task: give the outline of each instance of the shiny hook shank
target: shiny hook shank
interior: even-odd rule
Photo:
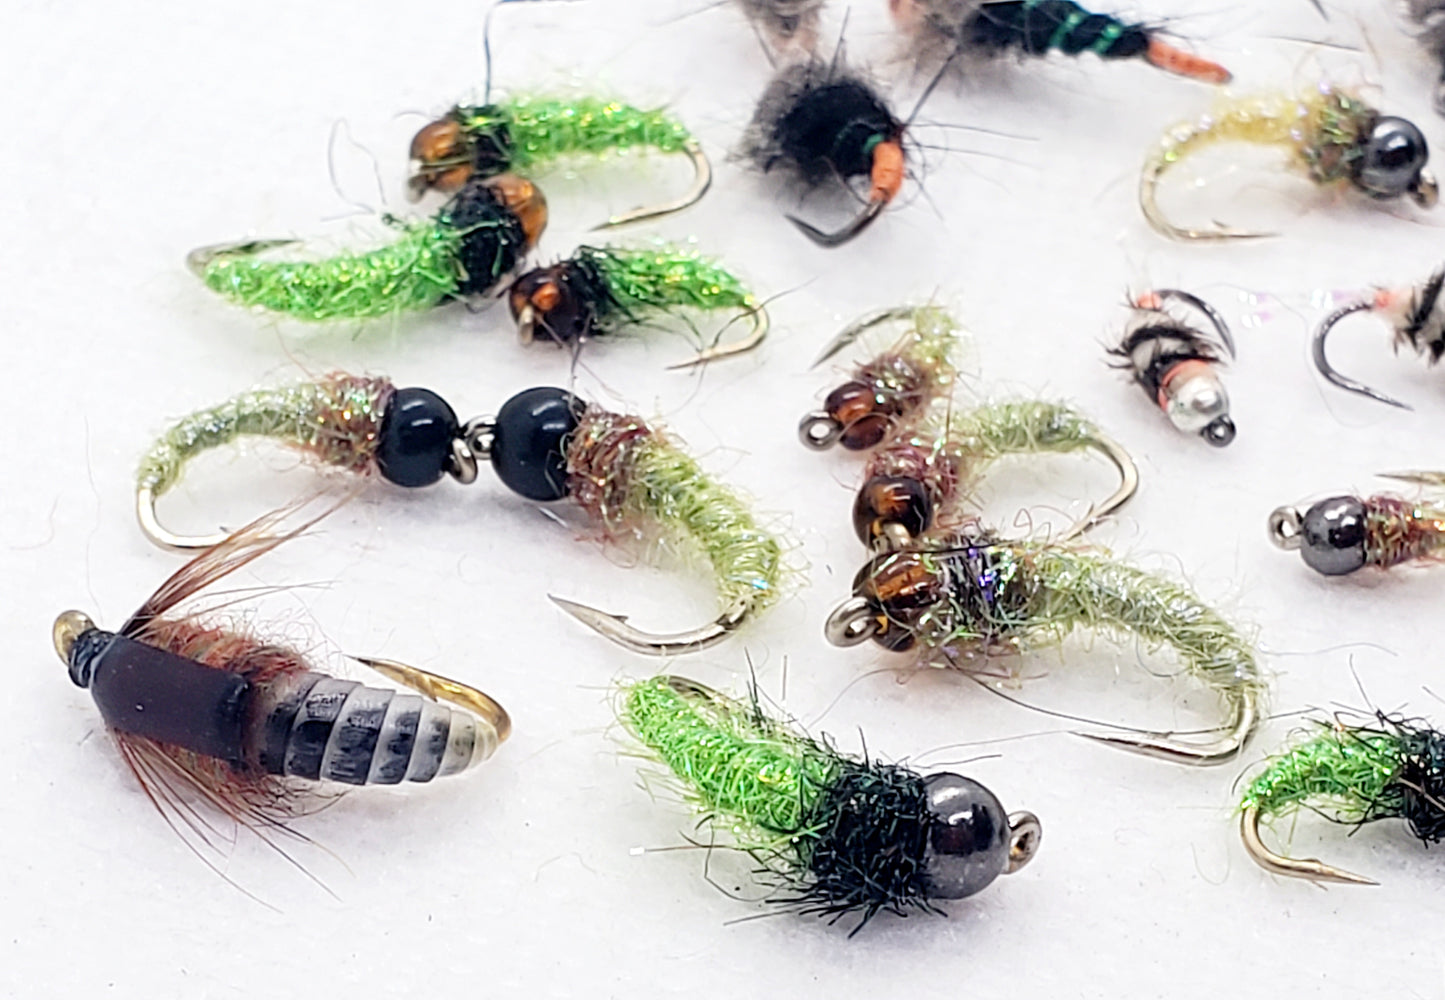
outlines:
[[[1358,381],[1341,374],[1330,364],[1326,352],[1326,340],[1333,328],[1345,317],[1359,312],[1372,311],[1376,305],[1375,300],[1363,300],[1342,307],[1331,313],[1321,322],[1312,339],[1312,357],[1317,370],[1331,383],[1340,388],[1395,407],[1409,410],[1414,409],[1406,403],[1384,394]]]
[[[679,198],[652,206],[645,206],[613,216],[593,228],[593,231],[605,230],[648,220],[655,220],[684,210],[698,203],[710,188],[713,178],[712,166],[697,140],[690,140],[682,150],[693,167],[694,177],[690,188]]]
[[[674,656],[708,649],[724,641],[750,617],[752,606],[741,601],[735,604],[713,621],[696,629],[674,633],[653,633],[641,630],[628,623],[627,616],[607,613],[586,605],[550,594],[551,600],[571,616],[608,639],[636,653],[653,656]]]
[[[1277,853],[1268,848],[1263,841],[1260,830],[1262,816],[1258,807],[1250,805],[1241,812],[1239,824],[1241,838],[1247,853],[1256,864],[1272,874],[1305,879],[1316,882],[1361,885],[1378,885],[1373,880],[1324,863],[1317,859],[1294,859]]]
[[[709,347],[700,351],[691,359],[668,366],[668,370],[678,370],[690,368],[723,358],[743,354],[756,348],[766,337],[770,329],[770,317],[764,306],[757,305],[745,313],[749,320],[751,328],[748,334],[738,340]]]

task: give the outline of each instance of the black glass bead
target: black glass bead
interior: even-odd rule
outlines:
[[[929,896],[933,898],[956,899],[972,895],[987,887],[1008,865],[1011,833],[1007,814],[993,793],[976,781],[950,772],[939,772],[924,779],[928,809],[931,819],[925,856]]]
[[[1366,515],[1363,503],[1357,497],[1341,496],[1316,503],[1305,512],[1300,528],[1300,552],[1306,564],[1323,575],[1345,575],[1365,565]]]
[[[561,499],[567,495],[566,459],[564,441],[577,427],[584,405],[576,396],[560,388],[538,387],[517,394],[503,405],[497,414],[491,449],[491,460],[498,477],[513,491],[531,500],[548,501]]]
[[[1356,167],[1354,182],[1362,190],[1376,198],[1388,199],[1403,196],[1413,188],[1429,157],[1428,144],[1421,130],[1408,120],[1384,115],[1376,120],[1364,141],[1362,154]]]
[[[421,388],[400,388],[393,393],[383,417],[376,455],[379,471],[388,481],[404,487],[419,487],[434,484],[444,475],[459,428],[457,417],[449,404],[434,392]]]

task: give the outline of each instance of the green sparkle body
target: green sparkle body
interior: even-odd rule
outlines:
[[[458,108],[457,115],[466,131],[483,134],[506,134],[512,167],[523,172],[566,155],[598,155],[634,148],[651,148],[663,153],[686,151],[695,141],[684,125],[661,110],[644,110],[627,104],[590,97],[570,99],[519,97],[500,104]]]
[[[269,260],[250,256],[220,254],[205,264],[201,277],[207,287],[235,303],[318,323],[335,319],[365,319],[430,309],[456,294],[462,277],[458,261],[463,235],[439,219],[405,227],[397,241],[365,253],[345,253],[324,260],[306,261]]]
[[[335,375],[322,380],[248,392],[213,407],[195,412],[178,422],[153,444],[141,461],[137,473],[138,486],[160,496],[181,478],[186,463],[202,452],[231,442],[244,435],[273,438],[311,453],[325,463],[355,471],[370,468],[386,404],[393,388],[388,380]]]
[[[782,548],[777,538],[760,527],[749,508],[736,493],[707,474],[693,457],[660,435],[654,435],[635,451],[622,512],[640,514],[655,522],[672,541],[697,550],[713,569],[719,594],[726,604],[743,603],[758,613],[770,606],[779,598],[782,573]]]
[[[993,543],[985,549],[997,598],[985,601],[977,597],[975,579],[953,580],[950,604],[922,617],[917,627],[922,640],[932,646],[1022,644],[1035,640],[1058,642],[1076,628],[1109,631],[1153,648],[1168,647],[1176,652],[1186,672],[1232,703],[1249,693],[1261,699],[1266,689],[1251,646],[1233,626],[1205,604],[1188,588],[1118,560],[1102,552],[1026,542]],[[933,578],[948,579],[959,567],[946,553],[928,555],[923,564]]]
[[[1067,405],[1042,401],[1028,400],[990,404],[952,414],[939,437],[939,447],[944,453],[958,457],[974,471],[983,465],[1009,455],[1052,453],[1063,454],[1092,447],[1099,440],[1099,431],[1091,422]]]
[[[1240,800],[1240,809],[1256,808],[1265,817],[1279,816],[1305,806],[1320,809],[1340,822],[1357,823],[1377,818],[1391,798],[1390,787],[1398,773],[1405,752],[1401,738],[1392,732],[1323,726],[1319,733],[1271,759],[1264,771],[1251,781]]]
[[[705,699],[685,697],[672,686],[673,678],[658,677],[631,685],[624,692],[619,714],[624,725],[684,782],[702,811],[728,814],[742,822],[743,828],[732,831],[744,845],[765,843],[806,833],[805,824],[815,812],[821,793],[836,780],[840,757],[823,745],[791,732],[761,716],[754,707],[715,695]]]
[[[692,250],[665,246],[652,249],[580,248],[574,255],[584,266],[595,270],[605,283],[612,299],[614,316],[603,315],[599,317],[604,326],[619,317],[634,320],[647,311],[684,308],[708,311],[723,309],[752,310],[758,302],[739,279],[714,260]]]

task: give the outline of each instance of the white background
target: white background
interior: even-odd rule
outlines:
[[[835,252],[812,247],[781,218],[795,197],[726,158],[770,72],[756,40],[732,9],[652,0],[600,0],[502,11],[495,30],[499,90],[580,89],[673,108],[700,136],[719,167],[714,191],[696,210],[616,239],[696,238],[774,300],[774,334],[758,353],[692,374],[664,371],[688,346],[665,331],[592,346],[577,377],[580,392],[664,421],[794,539],[799,575],[783,605],[734,642],[667,667],[740,692],[751,660],[763,690],[817,732],[928,768],[954,764],[1044,821],[1044,846],[1034,865],[938,918],[878,919],[859,936],[731,898],[704,878],[704,853],[678,849],[693,820],[677,801],[649,798],[611,718],[609,685],[658,669],[573,625],[544,599],[549,591],[631,612],[639,624],[682,628],[714,613],[702,574],[634,566],[483,479],[406,494],[378,484],[320,528],[232,581],[237,587],[305,584],[264,599],[248,620],[347,672],[335,649],[402,659],[482,685],[513,711],[516,735],[480,772],[420,789],[363,791],[297,826],[323,846],[300,854],[335,899],[246,836],[220,862],[264,907],[204,868],[157,818],[49,647],[52,616],[74,605],[114,628],[178,562],[144,542],[131,518],[134,461],[168,421],[248,387],[341,367],[437,389],[468,417],[531,385],[566,381],[566,354],[518,346],[503,310],[446,309],[363,328],[310,331],[231,309],[202,289],[181,263],[191,246],[247,235],[319,235],[338,247],[376,240],[375,209],[401,211],[406,140],[426,118],[480,88],[480,3],[312,4],[255,0],[248,4],[11,3],[0,43],[0,285],[6,326],[0,597],[6,643],[0,855],[0,992],[12,996],[414,996],[446,989],[501,996],[1440,996],[1444,980],[1439,861],[1392,822],[1358,832],[1304,820],[1289,847],[1380,879],[1380,888],[1320,888],[1263,874],[1241,853],[1232,819],[1233,783],[1300,723],[1273,719],[1237,764],[1195,772],[1085,744],[1058,722],[942,672],[895,680],[904,658],[827,647],[820,626],[862,559],[847,517],[859,463],[803,451],[793,428],[842,373],[807,365],[837,327],[869,308],[937,297],[975,332],[967,392],[990,399],[1028,394],[1073,400],[1135,451],[1144,477],[1139,498],[1095,539],[1142,564],[1182,576],[1258,639],[1278,713],[1368,703],[1436,715],[1440,570],[1326,581],[1267,544],[1264,519],[1276,504],[1378,486],[1375,471],[1438,466],[1445,396],[1422,361],[1391,357],[1384,327],[1361,318],[1336,333],[1335,363],[1417,404],[1398,412],[1326,388],[1308,366],[1308,330],[1331,295],[1424,278],[1440,261],[1440,216],[1360,203],[1274,171],[1271,154],[1228,151],[1171,180],[1164,199],[1180,213],[1281,227],[1283,238],[1241,246],[1171,246],[1146,229],[1133,202],[1137,165],[1165,126],[1209,107],[1208,87],[1093,58],[1010,64],[938,90],[911,131],[921,149],[904,199],[863,237]],[[1434,73],[1384,2],[1337,2],[1326,25],[1306,0],[1160,2],[1149,13],[1237,71],[1234,92],[1311,86],[1324,71],[1420,124],[1445,149],[1445,129],[1429,105]],[[1209,297],[1233,322],[1241,356],[1227,376],[1240,436],[1224,451],[1179,434],[1102,355],[1125,321],[1125,292],[1178,284]],[[1212,697],[1149,674],[1132,648],[1078,640],[1027,659],[1010,697],[1103,721],[1186,728],[1215,719]],[[236,524],[318,482],[281,451],[258,446],[201,463],[164,509],[177,525]],[[564,255],[602,215],[686,183],[678,162],[630,161],[542,175],[554,214],[540,256]],[[1022,503],[1039,524],[1110,488],[1107,468],[1080,460],[1009,464],[985,484],[989,515],[1010,525]],[[849,49],[907,109],[918,91],[877,2],[852,11]],[[711,872],[727,888],[746,884],[744,863],[715,853]]]

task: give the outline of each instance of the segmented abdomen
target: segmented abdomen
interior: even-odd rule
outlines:
[[[327,780],[350,784],[396,784],[404,780],[422,782],[461,772],[489,758],[499,743],[497,731],[485,721],[409,692],[375,688],[309,671],[281,677],[257,690],[252,708],[252,757],[266,773],[315,780]]]

